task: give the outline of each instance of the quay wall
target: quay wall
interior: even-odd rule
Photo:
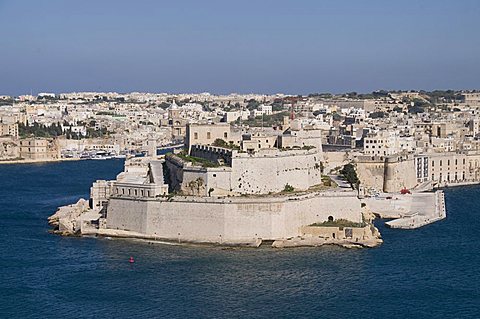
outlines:
[[[174,197],[172,201],[161,199],[148,199],[134,200],[118,197],[110,198],[107,215],[107,228],[132,231],[158,237],[162,239],[195,242],[218,243],[248,243],[258,239],[269,240],[284,239],[302,235],[302,227],[318,222],[327,221],[330,215],[335,219],[345,219],[360,223],[362,219],[362,212],[360,200],[352,194],[335,194],[331,196],[312,196],[257,198],[227,198],[223,199],[215,198]]]

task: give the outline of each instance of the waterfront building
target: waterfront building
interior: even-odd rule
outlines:
[[[52,139],[40,138],[27,138],[19,140],[20,151],[19,153],[21,158],[29,160],[38,160],[40,161],[45,160],[60,159],[60,150],[58,147],[56,140]]]

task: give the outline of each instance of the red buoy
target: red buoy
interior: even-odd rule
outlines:
[[[129,263],[134,263],[135,262],[133,257],[130,257],[129,259]]]

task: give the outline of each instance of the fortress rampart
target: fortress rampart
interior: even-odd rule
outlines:
[[[258,239],[267,240],[283,239],[302,235],[302,227],[313,223],[326,221],[330,216],[336,219],[345,219],[357,222],[362,222],[361,206],[360,201],[353,193],[332,192],[299,196],[268,197],[262,198],[227,198],[176,196],[173,200],[163,199],[150,199],[146,198],[135,200],[114,196],[110,198],[107,219],[107,228],[132,231],[168,240],[214,243],[249,243]]]

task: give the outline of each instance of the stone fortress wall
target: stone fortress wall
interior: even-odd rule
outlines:
[[[388,156],[358,156],[356,160],[357,173],[363,188],[368,189],[374,189],[381,192],[398,192],[404,188],[410,189],[419,184],[416,177],[415,164],[414,157],[411,155],[392,155]]]
[[[370,156],[357,156],[356,161],[357,173],[364,188],[371,188],[379,191],[388,192],[397,192],[403,188],[411,189],[423,185],[429,184],[429,187],[437,187],[461,185],[475,184],[480,182],[480,155],[475,152],[470,152],[466,151],[461,153],[450,152],[440,153],[427,153],[419,155],[412,155]]]
[[[169,183],[174,190],[181,191],[185,194],[192,195],[207,196],[209,191],[213,194],[261,194],[276,193],[282,191],[288,183],[297,190],[306,190],[313,186],[321,184],[321,155],[317,149],[280,151],[276,149],[261,150],[253,154],[227,150],[210,146],[196,146],[192,147],[192,156],[201,157],[214,162],[220,158],[227,166],[205,167],[194,166],[174,156],[167,157],[166,161],[170,178]],[[194,184],[201,180],[201,185]]]
[[[254,154],[240,153],[232,159],[232,190],[239,193],[258,194],[266,194],[270,192],[278,192],[283,190],[288,183],[297,190],[306,190],[313,186],[321,184],[321,153],[316,149],[309,150],[294,150],[290,151],[266,150],[261,150]]]
[[[356,193],[349,192],[339,193],[310,194],[306,196],[300,196],[260,198],[197,198],[176,196],[172,202],[166,199],[151,199],[145,198],[134,200],[114,196],[110,198],[107,220],[107,228],[132,231],[168,240],[214,243],[246,243],[253,242],[258,239],[267,240],[283,239],[302,235],[302,227],[318,222],[326,221],[330,216],[336,219],[345,219],[356,222],[362,222],[362,212],[360,200],[356,197]]]

